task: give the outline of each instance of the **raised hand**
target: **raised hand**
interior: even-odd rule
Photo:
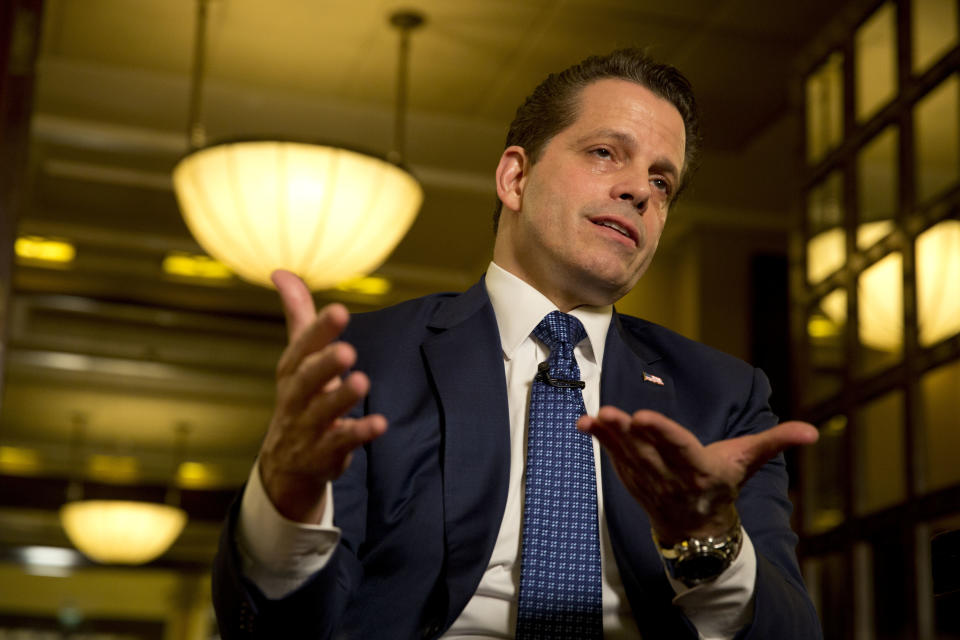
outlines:
[[[813,426],[802,422],[786,422],[762,432],[715,442],[704,447],[691,432],[660,413],[643,409],[631,415],[611,406],[601,407],[596,417],[582,416],[578,422],[578,428],[597,437],[610,456],[621,480],[650,516],[652,525],[661,543],[671,545],[686,538],[718,535],[729,530],[738,521],[734,503],[741,485],[768,460],[790,446],[814,443],[819,434]]]
[[[308,287],[296,275],[279,269],[271,276],[280,293],[286,318],[289,342],[280,359],[276,371],[277,389],[275,410],[259,454],[261,480],[269,498],[283,516],[296,522],[318,523],[323,513],[326,486],[346,469],[354,449],[384,433],[388,424],[383,416],[376,414],[357,419],[344,417],[345,413],[368,392],[370,383],[365,373],[355,372],[340,378],[356,361],[356,352],[350,344],[335,341],[349,321],[349,313],[343,305],[331,304],[316,312]]]

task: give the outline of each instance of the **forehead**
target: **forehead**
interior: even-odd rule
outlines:
[[[581,90],[577,100],[577,116],[573,123],[560,133],[575,136],[588,135],[593,130],[616,130],[635,137],[648,144],[656,144],[661,151],[670,153],[678,162],[677,166],[681,166],[685,147],[685,126],[679,110],[667,100],[658,96],[646,87],[637,83],[621,79],[605,78],[591,83]]]

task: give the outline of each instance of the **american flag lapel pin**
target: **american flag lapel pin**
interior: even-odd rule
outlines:
[[[660,386],[664,386],[664,383],[661,377],[645,372],[642,373],[644,382],[650,382]]]

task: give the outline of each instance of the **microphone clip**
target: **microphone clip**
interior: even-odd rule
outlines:
[[[569,380],[553,378],[550,375],[548,362],[545,361],[538,364],[538,371],[535,377],[535,381],[539,381],[557,388],[585,389],[585,382],[581,380]]]

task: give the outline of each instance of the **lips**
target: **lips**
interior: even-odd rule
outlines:
[[[639,233],[635,226],[624,219],[619,217],[609,216],[596,216],[589,219],[593,224],[611,229],[622,235],[626,239],[630,240],[635,247],[639,242]]]

